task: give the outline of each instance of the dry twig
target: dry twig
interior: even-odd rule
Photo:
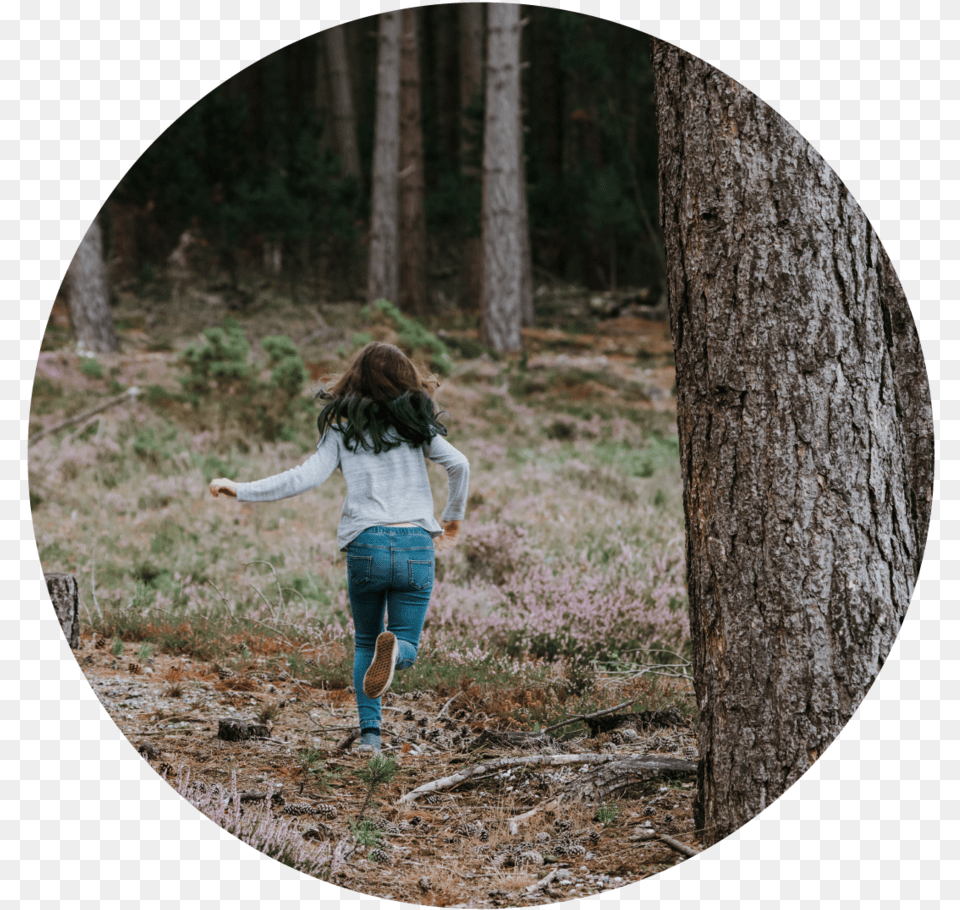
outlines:
[[[610,708],[590,714],[584,715],[576,715],[572,716],[566,720],[550,726],[539,732],[544,734],[578,721],[592,719],[616,712],[618,710],[632,705],[638,699],[634,698]]]

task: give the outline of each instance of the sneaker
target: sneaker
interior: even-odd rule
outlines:
[[[399,650],[396,636],[390,632],[383,632],[377,638],[374,658],[364,677],[363,690],[366,696],[373,699],[378,698],[388,689],[392,681]]]
[[[357,752],[367,752],[375,754],[380,754],[381,750],[381,738],[379,734],[370,732],[361,735],[359,742],[356,748]]]

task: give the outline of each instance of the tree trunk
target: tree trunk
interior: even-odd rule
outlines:
[[[80,647],[79,597],[79,591],[76,579],[73,575],[62,573],[45,573],[44,578],[51,601],[63,632],[71,649],[75,650]]]
[[[461,173],[467,176],[478,176],[478,170],[473,162],[477,155],[477,128],[469,112],[482,100],[484,8],[481,3],[465,3],[459,7],[460,21],[460,163]]]
[[[398,247],[398,172],[400,146],[399,134],[400,58],[401,15],[398,11],[380,15],[377,81],[377,96],[371,225],[368,279],[368,303],[383,297],[396,303],[399,289]]]
[[[344,175],[361,180],[361,168],[357,142],[356,123],[351,84],[349,61],[343,27],[334,27],[323,32],[330,77],[330,92],[333,106],[336,143]],[[322,57],[318,54],[318,80],[321,73]]]
[[[834,172],[791,126],[750,92],[703,61],[656,41],[654,59],[660,144],[660,212],[666,244],[670,317],[676,355],[679,430],[686,520],[689,604],[696,693],[700,710],[698,792],[694,816],[708,846],[731,833],[776,799],[812,765],[848,721],[881,668],[907,610],[922,555],[931,508],[934,445],[929,390],[919,342],[902,289],[871,225]]]
[[[400,98],[400,282],[399,306],[402,310],[422,315],[426,310],[425,266],[426,246],[426,234],[424,208],[424,178],[420,100],[420,90],[417,9],[402,10]]]
[[[89,353],[113,353],[119,349],[108,298],[108,285],[103,254],[102,233],[98,216],[89,227],[66,274],[70,315],[79,350]]]
[[[488,10],[488,43],[483,171],[482,236],[483,260],[480,339],[498,352],[515,351],[522,347],[520,330],[523,307],[525,251],[529,249],[523,238],[524,186],[522,172],[522,143],[520,105],[520,34],[519,7],[511,4],[491,4]]]

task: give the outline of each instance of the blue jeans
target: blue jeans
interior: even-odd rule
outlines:
[[[387,629],[397,637],[399,653],[396,668],[402,670],[414,664],[434,581],[435,555],[431,534],[419,527],[384,527],[367,528],[347,546],[347,570],[348,592],[355,629],[354,683],[361,729],[379,728],[381,721],[381,699],[370,699],[363,692],[363,678],[373,659],[377,636]]]

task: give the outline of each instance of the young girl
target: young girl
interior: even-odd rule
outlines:
[[[210,482],[212,496],[224,493],[241,501],[271,501],[294,496],[321,484],[339,467],[349,487],[338,527],[338,547],[346,552],[348,591],[355,628],[354,680],[361,732],[359,750],[380,752],[381,695],[389,688],[395,669],[404,669],[414,664],[434,580],[434,551],[454,545],[465,510],[469,475],[467,458],[443,438],[446,434],[431,396],[438,383],[424,374],[395,346],[375,342],[364,347],[326,397],[331,399],[318,418],[320,440],[316,452],[302,465],[275,476],[245,484],[222,478]],[[450,488],[440,524],[436,521],[425,461],[426,457],[446,468]]]

